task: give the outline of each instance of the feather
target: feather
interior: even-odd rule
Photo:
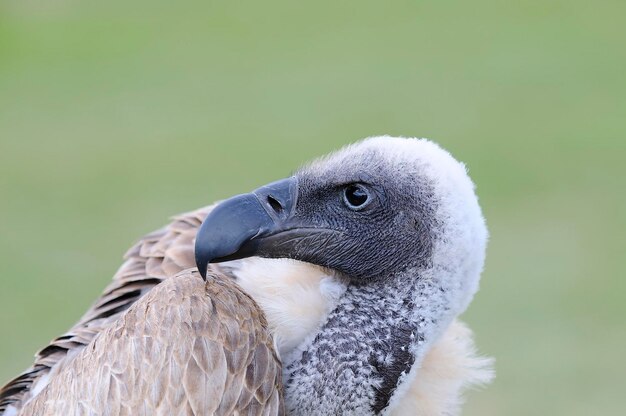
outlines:
[[[217,275],[205,283],[197,273],[187,270],[157,286],[128,309],[112,324],[103,329],[93,340],[88,349],[84,349],[47,384],[43,391],[22,408],[23,414],[49,415],[93,413],[98,414],[166,415],[175,414],[247,414],[254,415],[283,413],[281,395],[281,367],[262,312],[253,300],[230,279]],[[231,363],[227,363],[227,350]],[[230,305],[225,308],[216,305]]]

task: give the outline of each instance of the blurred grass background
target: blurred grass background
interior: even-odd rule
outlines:
[[[475,330],[480,350],[497,358],[498,377],[492,387],[470,395],[465,415],[622,415],[626,404],[626,325],[625,241],[626,219],[626,38],[624,1],[532,0],[517,2],[474,1],[246,2],[156,1],[0,0],[0,384],[31,364],[33,352],[67,329],[99,294],[121,262],[121,256],[134,240],[165,223],[168,217],[285,176],[303,162],[365,136],[383,134],[431,137],[469,165],[492,234],[481,291],[464,317]]]

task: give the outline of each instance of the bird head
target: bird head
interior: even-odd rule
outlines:
[[[428,140],[385,137],[373,137],[351,145],[307,165],[292,176],[222,202],[208,215],[197,235],[195,249],[196,263],[202,275],[206,274],[208,263],[225,261],[253,256],[296,259],[332,269],[344,275],[355,284],[397,276],[407,269],[428,269],[441,262],[468,269],[468,278],[457,284],[470,285],[464,292],[474,293],[483,262],[487,233],[472,183],[463,164],[459,163],[446,151]]]

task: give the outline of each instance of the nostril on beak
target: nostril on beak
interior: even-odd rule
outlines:
[[[283,211],[283,207],[280,202],[271,195],[267,195],[267,201],[276,214],[281,214]]]

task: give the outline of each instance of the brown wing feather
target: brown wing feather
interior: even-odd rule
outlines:
[[[221,275],[215,275],[205,283],[196,272],[189,269],[157,286],[128,309],[112,324],[103,329],[88,347],[73,358],[38,395],[26,404],[22,410],[23,414],[36,415],[121,414],[138,415],[217,414],[276,415],[283,414],[280,362],[276,355],[263,313],[253,300],[234,283]]]
[[[124,256],[125,261],[101,296],[74,326],[65,334],[55,339],[46,347],[37,353],[32,366],[0,389],[0,415],[10,405],[20,408],[24,402],[30,398],[31,390],[40,378],[48,374],[63,362],[69,353],[73,353],[82,349],[100,332],[109,325],[117,320],[120,315],[142,296],[164,279],[188,268],[195,267],[193,256],[193,245],[197,228],[214,206],[210,206],[195,211],[177,216],[168,226],[147,235],[132,247]]]

